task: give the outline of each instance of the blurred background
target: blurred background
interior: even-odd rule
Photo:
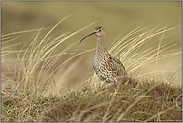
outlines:
[[[45,27],[50,29],[52,27],[62,19],[68,15],[73,14],[65,20],[51,33],[51,37],[55,38],[61,35],[61,34],[70,32],[71,33],[84,27],[98,20],[98,22],[84,30],[78,33],[70,38],[59,47],[57,52],[63,48],[74,42],[78,42],[85,36],[93,32],[95,27],[99,26],[103,26],[105,30],[106,34],[106,46],[108,50],[112,43],[117,37],[117,36],[123,32],[122,36],[124,36],[133,30],[138,27],[143,28],[151,25],[156,26],[162,23],[162,27],[167,26],[169,28],[181,25],[182,19],[182,1],[170,1],[166,2],[162,1],[146,2],[126,2],[122,1],[116,2],[72,2],[74,1],[64,2],[60,1],[56,2],[40,2],[36,1],[22,2],[9,2],[3,1],[1,3],[2,11],[2,15],[1,30],[2,34],[6,34],[21,31],[35,29],[45,28]],[[94,50],[84,55],[80,56],[82,59],[76,70],[72,72],[70,81],[72,82],[74,79],[74,83],[85,80],[88,76],[93,75],[92,61],[95,53]],[[166,40],[172,40],[176,39],[176,42],[180,44],[173,47],[173,52],[181,52],[181,29],[180,27],[168,32],[164,36]],[[96,46],[96,36],[93,36],[79,44],[74,46],[73,49],[83,51],[95,48]],[[14,48],[20,50],[28,42],[32,42],[32,38],[35,32],[24,34],[20,37],[12,42],[10,42],[15,44],[22,43]],[[154,39],[153,40],[155,43],[150,47],[157,47],[159,41],[161,36]],[[60,61],[61,63],[70,56],[66,56],[61,59],[54,65],[58,66]],[[181,66],[181,58],[179,58],[175,64],[179,67]],[[154,66],[146,68],[150,71],[154,70]],[[75,61],[74,60],[68,63],[68,65]],[[2,70],[10,69],[5,67]],[[16,56],[6,56],[10,58]],[[160,63],[164,65],[164,62]],[[12,65],[9,63],[9,67]],[[44,34],[41,35],[44,37]],[[67,66],[64,67],[67,69]]]

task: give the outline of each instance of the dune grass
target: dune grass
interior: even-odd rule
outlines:
[[[44,121],[49,121],[62,122],[66,121],[73,122],[125,122],[123,121],[129,122],[138,121],[136,122],[143,121],[167,121],[165,122],[174,121],[181,121],[182,117],[181,108],[180,109],[181,103],[181,98],[176,98],[182,94],[181,88],[171,88],[166,85],[152,83],[154,82],[148,80],[151,84],[147,84],[145,80],[143,85],[138,85],[135,80],[130,80],[131,83],[127,86],[121,85],[117,85],[118,90],[111,85],[108,89],[104,88],[106,87],[94,90],[87,86],[85,90],[79,91],[73,91],[62,97],[60,99],[57,103],[57,105],[52,106],[51,110],[47,112],[44,118]],[[177,104],[175,104],[175,100],[177,100]],[[179,107],[174,106],[178,105]]]
[[[118,37],[109,50],[112,55],[120,58],[125,65],[128,72],[131,77],[125,80],[124,84],[113,85],[115,84],[104,85],[95,74],[84,81],[83,84],[74,89],[64,88],[64,83],[68,83],[70,81],[66,81],[70,74],[78,65],[82,60],[81,55],[94,50],[93,49],[69,55],[69,50],[80,42],[75,42],[62,49],[59,53],[55,53],[56,49],[69,38],[91,25],[95,23],[95,22],[70,34],[63,34],[54,39],[51,39],[51,33],[66,17],[60,21],[52,28],[48,31],[46,35],[40,38],[41,33],[43,29],[18,32],[10,34],[2,34],[2,48],[1,55],[2,59],[1,64],[7,68],[5,71],[3,68],[1,75],[1,122],[32,122],[53,121],[58,122],[75,121],[79,122],[83,121],[88,122],[121,122],[126,121],[130,122],[137,121],[154,121],[158,122],[163,121],[182,122],[182,88],[180,76],[181,76],[181,65],[170,71],[154,71],[145,74],[155,76],[147,78],[145,75],[139,73],[147,66],[154,63],[156,68],[159,60],[169,57],[181,58],[181,52],[172,52],[171,50],[174,45],[181,45],[179,44],[170,45],[176,40],[172,40],[163,42],[163,37],[165,33],[179,27],[168,28],[167,26],[160,28],[159,25],[155,27],[136,28],[127,35]],[[10,42],[19,37],[17,34],[22,34],[31,31],[37,31],[32,41],[27,48],[22,47],[20,51],[12,50],[15,45],[7,46],[6,43]],[[152,49],[150,48],[153,38],[158,35],[162,36],[157,47]],[[70,56],[57,66],[54,68],[54,64],[66,54]],[[14,66],[11,67],[6,56],[10,55],[15,54],[15,58],[11,59]],[[75,59],[74,63],[68,65],[69,61]],[[175,83],[179,83],[178,86],[171,86]],[[170,62],[176,62],[176,58]]]

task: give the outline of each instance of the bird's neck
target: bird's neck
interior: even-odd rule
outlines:
[[[105,44],[105,37],[103,36],[98,36],[97,39],[97,44],[96,51],[96,55],[101,55],[106,52],[107,52]]]

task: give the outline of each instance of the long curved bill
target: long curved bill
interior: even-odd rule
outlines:
[[[87,37],[88,37],[96,33],[97,32],[94,32],[90,34],[81,39],[79,43]]]

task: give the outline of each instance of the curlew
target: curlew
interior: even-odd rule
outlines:
[[[80,42],[84,40],[85,38],[90,36],[94,34],[97,36],[97,43],[96,52],[93,61],[93,67],[96,74],[101,80],[108,83],[113,82],[117,82],[121,80],[123,78],[128,76],[124,66],[123,65],[120,60],[110,55],[107,50],[105,46],[105,31],[103,27],[99,26],[97,27],[96,27],[94,32],[88,35],[83,38],[82,38]]]

